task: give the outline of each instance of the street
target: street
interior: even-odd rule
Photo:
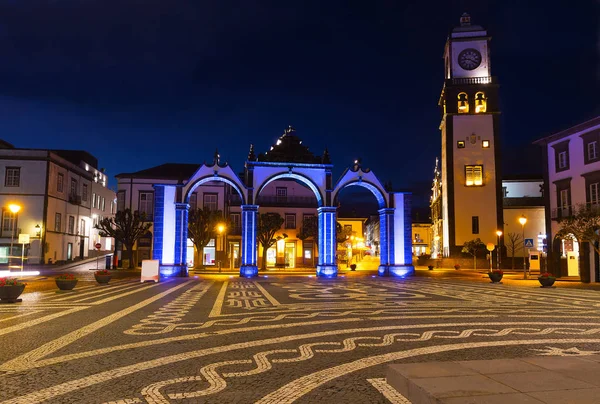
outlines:
[[[263,276],[253,280],[223,275],[171,279],[158,283],[140,283],[135,273],[123,273],[107,286],[97,286],[90,275],[82,278],[73,293],[56,293],[51,279],[30,280],[20,303],[0,305],[0,403],[262,403],[407,403],[384,383],[386,367],[389,363],[506,358],[541,355],[582,355],[600,352],[600,290],[570,287],[540,288],[538,283],[506,280],[504,284],[492,284],[479,274],[421,270],[409,279],[379,278],[366,273],[344,273],[336,279],[319,279],[313,276]]]

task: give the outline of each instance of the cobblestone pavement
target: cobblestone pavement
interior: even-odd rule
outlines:
[[[20,304],[0,304],[0,404],[13,403],[286,403],[406,403],[405,399],[389,388],[384,379],[387,364],[407,362],[509,358],[540,355],[583,355],[600,352],[600,290],[566,287],[540,288],[536,281],[490,284],[479,274],[418,271],[416,276],[408,279],[377,278],[361,272],[326,281],[312,276],[295,277],[271,276],[248,280],[232,276],[213,276],[170,279],[157,284],[137,282],[132,273],[113,279],[108,286],[99,286],[85,277],[72,293],[55,293],[51,279],[31,279]]]

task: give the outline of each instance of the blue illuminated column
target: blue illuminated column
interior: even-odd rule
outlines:
[[[385,208],[379,210],[380,238],[380,265],[378,269],[378,274],[381,276],[390,276],[390,265],[393,265],[395,261],[394,258],[394,208]]]
[[[242,251],[241,255],[242,263],[240,270],[240,276],[250,278],[258,275],[257,260],[257,244],[256,239],[258,215],[258,205],[241,205],[242,213],[242,246],[241,244]]]
[[[336,207],[321,207],[317,209],[318,213],[318,229],[319,233],[318,238],[318,248],[319,254],[316,274],[320,277],[337,277],[336,247]]]
[[[188,276],[187,263],[187,250],[188,228],[188,213],[189,205],[186,203],[176,203],[175,206],[176,210],[175,215],[176,219],[175,236],[175,243],[174,266],[179,266],[179,276]]]

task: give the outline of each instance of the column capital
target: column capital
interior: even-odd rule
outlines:
[[[383,209],[379,209],[378,212],[381,215],[390,215],[394,214],[395,210],[395,208],[381,208]]]
[[[325,206],[317,208],[317,212],[320,213],[336,213],[337,211],[337,207],[328,207]]]
[[[186,210],[190,208],[190,205],[187,203],[175,203],[175,206],[176,210]]]
[[[243,211],[258,211],[259,205],[241,205],[242,212]]]

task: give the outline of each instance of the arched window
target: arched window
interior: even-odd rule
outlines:
[[[458,95],[458,113],[467,113],[469,112],[469,108],[468,97],[466,93],[463,92]]]
[[[485,113],[487,108],[487,99],[485,98],[485,94],[482,92],[477,92],[475,96],[475,113]]]

